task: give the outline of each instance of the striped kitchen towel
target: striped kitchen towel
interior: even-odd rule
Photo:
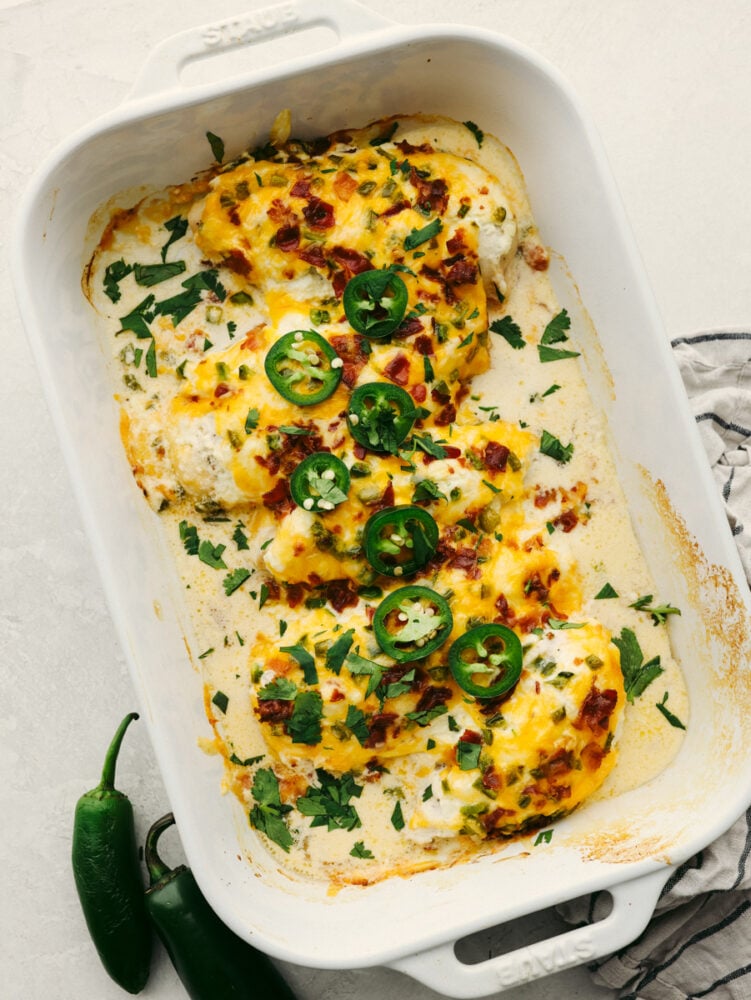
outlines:
[[[751,808],[725,834],[675,870],[661,894],[651,923],[634,943],[590,967],[595,983],[613,990],[623,1000],[751,1000]],[[751,583],[751,331],[726,328],[676,339],[671,343],[747,576]],[[579,924],[593,921],[607,913],[607,894],[597,894],[587,900],[572,901],[559,909],[566,919]]]

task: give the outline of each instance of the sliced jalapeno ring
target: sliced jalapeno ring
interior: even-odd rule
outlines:
[[[439,537],[439,529],[433,517],[424,509],[413,505],[401,505],[383,509],[373,514],[366,523],[364,531],[364,545],[366,557],[376,572],[392,577],[411,576],[425,566],[436,551]]]
[[[373,382],[358,386],[351,395],[347,415],[348,428],[355,441],[372,451],[396,454],[399,447],[409,433],[418,415],[413,400],[404,389],[386,382]]]
[[[295,469],[290,480],[290,492],[296,504],[306,510],[321,513],[330,511],[346,500],[350,485],[350,478],[348,469],[340,459],[328,452],[317,452],[307,456]]]
[[[326,340],[313,330],[290,331],[278,339],[268,351],[264,363],[266,374],[274,388],[284,399],[301,406],[313,405],[326,399],[335,391],[342,377],[342,363],[335,351]]]
[[[522,646],[517,634],[507,627],[499,624],[487,624],[472,628],[455,640],[449,650],[449,666],[455,681],[463,690],[477,698],[486,699],[498,697],[508,692],[517,682],[522,672]]]
[[[421,586],[411,585],[394,590],[377,607],[373,620],[374,635],[382,650],[398,662],[422,659],[434,652],[449,638],[453,625],[453,617],[447,601],[432,589]]]
[[[408,292],[405,283],[393,270],[367,270],[352,277],[345,287],[343,294],[343,306],[347,319],[354,330],[372,339],[381,339],[394,332],[404,318],[408,302]]]

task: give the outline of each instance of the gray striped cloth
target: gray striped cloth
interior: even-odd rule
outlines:
[[[724,835],[675,870],[660,896],[653,919],[643,934],[629,946],[589,967],[596,984],[612,989],[621,1000],[751,1000],[751,808]],[[747,577],[751,583],[751,331],[724,329],[678,338],[672,345]],[[562,915],[571,923],[589,923],[608,913],[607,894],[598,894],[586,900],[576,900],[559,908]]]

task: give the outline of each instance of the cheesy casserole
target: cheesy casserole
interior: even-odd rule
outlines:
[[[568,312],[557,305],[548,276],[550,254],[537,234],[519,168],[508,150],[473,123],[403,115],[314,140],[291,140],[289,115],[281,114],[267,144],[224,164],[220,139],[209,134],[217,161],[204,175],[111,213],[83,280],[113,355],[125,450],[137,484],[161,521],[179,570],[192,620],[191,645],[203,677],[207,710],[230,788],[269,847],[296,871],[359,882],[460,858],[550,825],[600,789],[621,755],[613,789],[644,781],[675,752],[686,717],[685,693],[668,645],[667,622],[678,610],[654,593],[580,369],[577,333]]]

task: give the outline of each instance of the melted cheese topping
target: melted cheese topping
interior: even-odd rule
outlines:
[[[665,634],[632,604],[652,586],[635,542],[609,454],[595,427],[564,311],[555,302],[518,166],[501,143],[447,120],[399,117],[308,144],[284,142],[238,159],[193,182],[158,194],[112,217],[87,272],[87,291],[116,347],[122,438],[136,481],[163,522],[185,580],[206,686],[206,706],[226,762],[226,782],[284,863],[303,873],[364,881],[456,858],[500,838],[520,835],[565,815],[601,788],[621,752],[644,779],[676,751],[680,735],[657,713],[627,703],[616,637],[626,628],[662,666],[672,712],[686,713],[685,694]],[[381,650],[372,622],[379,601],[405,582],[431,588],[449,601],[453,622],[447,642],[426,657],[398,663]],[[473,626],[491,621],[512,628],[523,642],[523,669],[518,683],[501,699],[476,699],[458,687],[447,666],[450,644]],[[430,562],[410,580],[378,575],[368,561],[362,532],[373,511],[412,503],[430,512],[440,537]],[[263,361],[279,336],[312,328],[341,358],[342,382],[327,399],[310,407],[294,406],[273,387]],[[354,442],[345,419],[351,390],[372,381],[397,384],[421,407],[414,429],[396,454],[370,452]],[[341,295],[353,274],[393,267],[406,284],[410,306],[399,328],[383,341],[369,341],[349,326]],[[305,456],[323,450],[344,461],[352,476],[347,498],[325,513],[312,513],[290,499],[289,478]],[[573,348],[549,366],[543,352]],[[601,599],[605,582],[621,597]]]

